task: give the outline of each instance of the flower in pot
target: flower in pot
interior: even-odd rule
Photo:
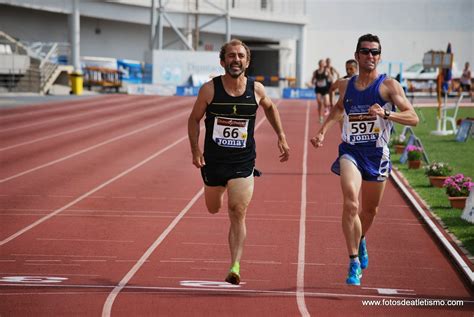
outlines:
[[[395,153],[400,154],[402,154],[404,150],[406,143],[406,139],[405,135],[397,135],[399,136],[395,136],[391,139],[391,143],[395,149]]]
[[[432,163],[424,168],[425,170],[425,175],[429,177],[430,182],[432,186],[440,188],[444,186],[442,185],[449,175],[451,175],[452,169],[448,164],[449,163],[439,162],[432,162]]]
[[[449,197],[450,203],[453,208],[457,208],[464,209],[466,199],[469,195],[471,189],[474,185],[471,178],[467,177],[462,174],[455,174],[457,175],[450,176],[445,180],[443,185],[446,189],[446,192]]]
[[[408,145],[407,148],[407,153],[408,165],[410,169],[416,169],[420,168],[421,164],[421,159],[423,150],[421,149],[423,148],[413,145]]]

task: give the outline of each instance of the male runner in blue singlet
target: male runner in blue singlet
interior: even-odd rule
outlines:
[[[254,175],[258,175],[255,165],[256,152],[255,148],[254,129],[258,105],[262,107],[266,117],[277,134],[281,162],[287,161],[289,157],[289,149],[281,123],[277,108],[266,94],[263,85],[246,77],[245,72],[250,62],[250,50],[241,40],[232,40],[222,46],[220,53],[220,64],[225,70],[225,75],[216,77],[202,86],[188,121],[188,133],[193,159],[193,164],[200,169],[205,185],[205,201],[209,212],[213,214],[219,211],[223,203],[223,195],[227,189],[228,199],[228,210],[230,221],[230,228],[228,237],[231,256],[231,268],[225,280],[232,284],[240,284],[240,261],[246,236],[246,230],[245,219],[248,205],[253,195],[254,183]],[[206,113],[205,124],[206,129],[203,155],[198,144],[199,140],[200,122]]]
[[[381,46],[378,36],[367,34],[359,38],[356,49],[355,58],[359,65],[359,75],[345,80],[339,87],[341,96],[335,106],[315,137],[310,140],[315,148],[322,147],[326,132],[335,123],[343,117],[342,142],[339,147],[339,156],[332,166],[332,171],[339,175],[343,194],[343,205],[342,226],[350,259],[349,271],[346,283],[350,285],[359,285],[362,272],[368,265],[368,256],[365,236],[371,225],[377,212],[391,168],[388,145],[393,121],[405,125],[415,126],[419,120],[412,106],[406,97],[401,86],[397,81],[377,72],[376,68],[381,59]],[[359,203],[359,191],[363,194]],[[400,111],[396,112],[397,107]]]
[[[334,98],[333,94],[336,90],[339,91],[339,90],[339,86],[343,84],[345,79],[348,79],[352,77],[358,73],[358,66],[357,61],[353,59],[350,59],[346,61],[345,65],[346,71],[346,75],[331,84],[329,90],[329,103],[331,110],[334,105]],[[339,92],[339,96],[341,96],[340,92]]]

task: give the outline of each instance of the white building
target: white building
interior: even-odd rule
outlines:
[[[252,50],[254,62],[250,70],[252,75],[296,77],[300,86],[308,81],[319,59],[331,57],[334,66],[343,74],[345,60],[353,57],[357,38],[364,33],[378,34],[381,39],[383,50],[382,57],[384,61],[401,61],[406,66],[421,62],[423,53],[431,49],[444,50],[451,42],[458,69],[467,61],[474,63],[474,0],[242,0],[154,0],[158,9],[160,2],[163,10],[156,10],[155,22],[160,11],[165,13],[166,17],[162,17],[163,33],[161,39],[157,38],[158,28],[151,28],[151,14],[152,0],[87,1],[80,0],[80,55],[85,56],[97,56],[130,59],[143,61],[150,48],[150,34],[155,33],[154,49],[161,43],[163,50],[174,49],[185,50],[191,47],[199,51],[217,51],[227,38],[227,33],[248,43]],[[24,41],[69,42],[70,19],[73,0],[0,0],[0,30]],[[206,25],[196,34],[196,25]]]

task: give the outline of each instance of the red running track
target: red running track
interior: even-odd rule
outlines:
[[[241,270],[243,284],[237,287],[223,282],[229,265],[227,240],[228,220],[225,210],[216,215],[208,214],[205,209],[199,172],[192,166],[187,139],[187,119],[194,98],[115,96],[0,110],[0,316],[355,316],[473,316],[473,294],[449,259],[392,183],[388,183],[381,210],[367,239],[370,255],[370,268],[365,271],[361,287],[345,286],[347,259],[340,221],[341,195],[337,177],[328,171],[335,157],[339,137],[335,129],[328,138],[325,148],[317,151],[309,147],[309,137],[317,128],[315,106],[307,101],[279,101],[279,107],[291,148],[291,160],[285,164],[279,163],[275,134],[260,112],[257,133],[257,165],[265,174],[256,181],[255,194],[247,215],[248,235]],[[448,306],[452,300],[462,300],[463,306]],[[404,299],[418,306],[397,306]],[[443,300],[445,305],[427,305],[435,300]]]

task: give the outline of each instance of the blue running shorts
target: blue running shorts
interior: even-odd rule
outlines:
[[[344,142],[339,145],[339,155],[335,162],[331,165],[331,171],[340,176],[340,165],[339,160],[342,158],[348,159],[353,162],[360,172],[363,180],[381,182],[385,181],[388,177],[391,171],[390,153],[388,147],[368,147],[353,145]]]

